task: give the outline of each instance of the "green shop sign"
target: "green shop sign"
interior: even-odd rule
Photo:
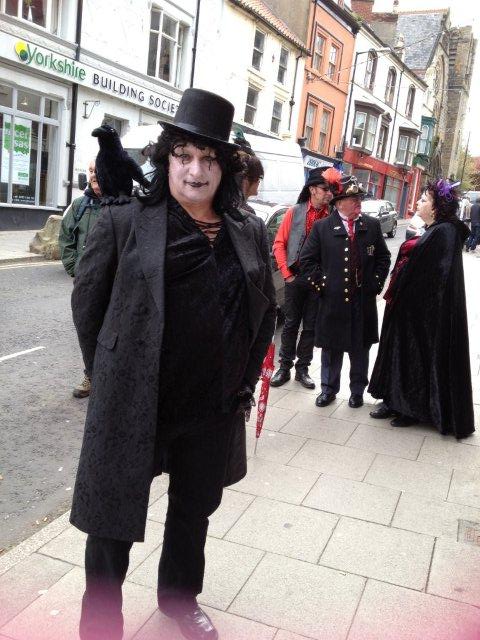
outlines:
[[[44,69],[51,72],[55,72],[78,81],[83,81],[86,76],[86,70],[80,66],[74,61],[65,57],[58,56],[50,52],[46,53],[40,50],[37,46],[21,41],[17,41],[14,48],[19,59],[27,65],[33,65]]]

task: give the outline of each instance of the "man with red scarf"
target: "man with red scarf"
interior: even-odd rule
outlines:
[[[305,278],[299,272],[298,261],[301,250],[312,229],[315,222],[328,216],[329,212],[328,206],[331,199],[338,190],[341,173],[334,168],[322,167],[310,170],[306,183],[300,194],[296,205],[288,209],[278,230],[273,246],[273,252],[279,268],[285,280],[285,322],[281,338],[281,345],[279,355],[280,367],[271,379],[271,385],[278,388],[290,379],[290,371],[296,358],[295,367],[296,371],[295,379],[306,388],[311,389],[315,388],[315,384],[309,375],[308,370],[313,356],[315,320],[318,306],[318,298]],[[302,331],[297,345],[298,332],[302,322]]]

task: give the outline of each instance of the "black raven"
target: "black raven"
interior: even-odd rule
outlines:
[[[134,180],[143,186],[149,186],[149,181],[145,177],[140,167],[123,148],[118,134],[115,129],[108,125],[104,124],[92,131],[92,136],[97,137],[99,144],[99,151],[95,161],[97,179],[103,196],[103,203],[110,203],[114,201],[120,204],[128,199],[132,192]]]

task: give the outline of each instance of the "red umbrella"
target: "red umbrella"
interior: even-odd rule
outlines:
[[[262,383],[258,403],[257,413],[256,434],[254,455],[256,453],[257,445],[262,429],[266,411],[271,379],[274,369],[274,364],[275,346],[274,341],[270,344],[262,365],[261,376]]]

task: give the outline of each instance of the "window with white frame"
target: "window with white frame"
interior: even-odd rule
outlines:
[[[280,130],[282,115],[283,103],[278,100],[274,100],[273,107],[271,123],[271,128],[270,126],[272,132],[278,134]]]
[[[417,137],[412,135],[404,134],[400,134],[399,137],[397,149],[395,163],[407,166],[412,166],[414,156],[417,142]]]
[[[321,153],[328,153],[328,140],[330,128],[331,113],[328,109],[324,109],[321,116],[320,125],[319,141],[318,150]]]
[[[317,110],[317,106],[310,102],[307,106],[305,125],[304,129],[305,145],[308,148],[312,148],[313,135]]]
[[[0,0],[0,12],[22,19],[44,28],[53,33],[57,33],[59,22],[59,10],[60,0]]]
[[[287,48],[282,47],[280,53],[279,62],[279,66],[277,76],[277,81],[283,84],[285,83],[288,65],[289,52]]]
[[[421,133],[418,145],[418,153],[425,155],[430,155],[431,147],[432,131],[432,127],[427,124],[423,124],[421,128]]]
[[[105,114],[103,120],[102,124],[105,124],[111,127],[121,136],[123,134],[128,121],[121,119],[111,115]]]
[[[244,118],[245,122],[254,125],[255,119],[257,109],[259,90],[250,85],[248,88]]]
[[[313,57],[312,65],[314,69],[320,73],[322,73],[324,56],[326,41],[325,37],[321,33],[317,31],[315,38]]]
[[[377,147],[377,151],[376,156],[380,159],[385,159],[387,143],[389,131],[388,125],[382,124],[380,128],[379,137]]]
[[[255,32],[253,52],[252,55],[252,67],[260,71],[262,62],[265,44],[265,34],[261,31],[257,29]]]
[[[415,99],[415,96],[416,92],[415,88],[412,84],[409,88],[407,97],[406,106],[406,114],[408,118],[412,117]]]
[[[159,8],[152,8],[150,18],[150,28],[149,47],[147,67],[147,75],[157,77],[176,86],[179,86],[182,61],[183,42],[185,33],[185,27],[179,21],[174,19]]]
[[[367,58],[364,81],[364,86],[370,90],[373,90],[374,85],[375,81],[376,72],[378,57],[374,51],[369,51]]]
[[[390,105],[393,103],[393,98],[394,98],[396,82],[397,74],[396,70],[392,67],[388,70],[387,81],[385,92],[385,102]]]
[[[360,148],[370,153],[373,151],[378,121],[378,116],[375,115],[366,111],[356,111],[353,129],[352,140],[352,146]]]
[[[30,206],[56,206],[56,192],[58,184],[58,172],[59,120],[61,113],[59,103],[48,96],[33,93],[26,89],[0,84],[0,203]]]
[[[336,45],[332,44],[330,48],[327,74],[330,79],[335,82],[337,81],[336,75],[339,58],[339,53],[340,49]]]

